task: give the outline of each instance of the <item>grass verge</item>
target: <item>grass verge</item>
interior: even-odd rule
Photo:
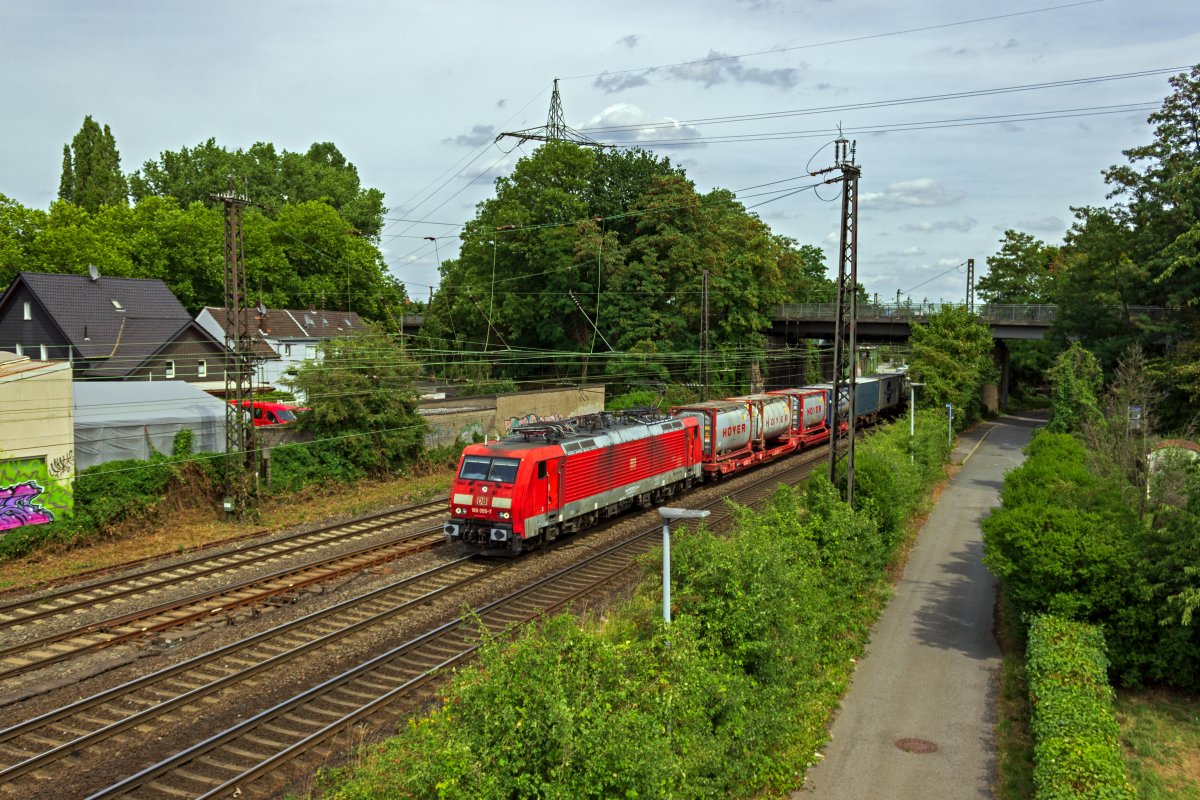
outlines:
[[[1200,800],[1200,697],[1161,690],[1122,691],[1117,692],[1116,707],[1127,772],[1136,787],[1140,800]]]

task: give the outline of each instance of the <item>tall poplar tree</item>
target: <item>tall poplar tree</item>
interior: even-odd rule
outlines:
[[[103,206],[128,204],[128,185],[120,166],[120,158],[112,132],[107,124],[102,127],[88,115],[70,144],[65,144],[59,192],[60,198],[95,213]]]

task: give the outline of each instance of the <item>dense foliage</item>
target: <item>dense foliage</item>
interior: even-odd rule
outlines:
[[[277,152],[270,143],[257,143],[247,151],[230,152],[211,139],[196,147],[164,152],[125,181],[112,132],[87,117],[71,145],[66,146],[59,197],[47,210],[27,208],[0,194],[0,287],[6,287],[18,271],[83,274],[94,264],[104,276],[161,279],[190,312],[224,304],[224,209],[212,195],[233,190],[255,201],[243,211],[244,263],[253,302],[273,308],[320,308],[353,310],[372,320],[390,320],[389,311],[407,300],[403,286],[389,272],[377,244],[385,212],[382,191],[361,186],[356,167],[330,142],[313,144],[305,154]],[[229,175],[238,179],[230,188]]]
[[[374,749],[351,777],[339,771],[325,776],[329,797],[338,799],[419,797],[472,798],[749,797],[793,788],[826,738],[826,723],[846,686],[885,587],[885,568],[895,556],[900,538],[894,511],[904,517],[918,506],[946,451],[936,416],[922,420],[915,454],[909,449],[907,425],[868,438],[861,446],[866,461],[899,475],[895,484],[870,479],[863,488],[863,510],[850,510],[824,475],[810,479],[803,489],[781,488],[766,508],[736,510],[736,531],[726,538],[705,531],[679,532],[672,544],[672,599],[676,609],[670,628],[662,626],[660,555],[647,558],[642,584],[632,604],[594,626],[561,616],[512,640],[488,636],[477,666],[459,671],[437,712],[412,722],[401,736]]]
[[[997,372],[992,356],[994,342],[987,325],[961,307],[942,306],[940,310],[928,317],[927,323],[913,325],[910,341],[911,346],[909,378],[925,385],[920,390],[921,404],[944,408],[946,404],[953,404],[956,422],[960,428],[982,416],[981,390],[983,385],[996,381]]]
[[[562,373],[600,373],[618,385],[617,392],[646,381],[697,380],[703,322],[705,273],[708,286],[709,350],[726,355],[710,372],[715,394],[738,392],[747,384],[749,366],[762,367],[764,336],[774,306],[807,295],[826,297],[828,284],[820,250],[776,235],[724,189],[700,195],[679,167],[644,151],[597,151],[566,143],[548,143],[519,162],[511,175],[497,179],[495,196],[480,204],[477,215],[464,228],[459,258],[441,263],[442,278],[422,331],[429,347],[454,350],[461,361],[486,350],[508,376],[520,379]],[[541,359],[509,359],[509,348],[546,353]]]
[[[1085,424],[1094,423],[1100,418],[1099,399],[1103,383],[1103,376],[1099,363],[1092,354],[1075,341],[1070,347],[1059,354],[1047,374],[1051,387],[1051,401],[1053,414],[1048,427],[1052,431],[1062,433],[1080,431]]]
[[[1108,644],[1114,677],[1129,686],[1150,682],[1195,689],[1200,687],[1200,631],[1185,611],[1198,597],[1200,574],[1194,567],[1200,551],[1200,526],[1195,525],[1200,487],[1192,465],[1182,507],[1161,507],[1152,517],[1139,514],[1141,489],[1126,483],[1117,470],[1099,471],[1080,440],[1072,435],[1039,431],[1028,447],[1026,462],[1006,476],[1001,507],[984,520],[985,563],[1003,582],[1018,611],[1026,615],[1048,613],[1101,626]]]
[[[224,212],[196,203],[183,208],[174,198],[150,196],[133,205],[106,205],[93,214],[71,203],[56,200],[47,211],[26,208],[0,194],[0,284],[6,286],[19,271],[86,274],[88,264],[95,265],[104,276],[161,279],[193,314],[206,305],[221,307],[224,302]],[[272,308],[348,308],[373,319],[386,319],[386,308],[404,300],[404,289],[388,272],[377,246],[355,234],[350,223],[324,202],[309,201],[286,205],[273,217],[250,208],[244,215],[245,264],[253,298]]]
[[[1132,800],[1136,794],[1125,773],[1112,690],[1107,681],[1104,637],[1099,628],[1046,615],[1035,617],[1029,628],[1027,653],[1029,689],[1032,705],[1031,725],[1034,742],[1036,800]]]
[[[417,398],[412,384],[418,367],[394,337],[375,330],[321,343],[322,359],[305,364],[291,381],[292,386],[302,391],[311,410],[303,415],[297,424],[303,430],[312,432],[320,442],[306,454],[287,457],[315,459],[314,470],[323,458],[329,464],[336,452],[352,467],[373,475],[386,474],[401,470],[419,457],[423,449],[425,422],[416,412]]]

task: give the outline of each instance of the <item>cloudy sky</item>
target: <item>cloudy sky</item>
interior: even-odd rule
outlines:
[[[839,202],[833,186],[813,190],[809,171],[830,165],[838,125],[855,141],[860,169],[859,276],[881,299],[962,299],[967,258],[976,258],[978,273],[1008,227],[1058,242],[1072,219],[1071,207],[1106,202],[1101,169],[1124,160],[1121,151],[1149,140],[1147,117],[1169,91],[1167,78],[1200,60],[1200,4],[1179,0],[1031,1],[1017,4],[856,0],[690,0],[502,3],[471,0],[420,3],[300,1],[1,0],[0,61],[6,78],[0,92],[0,192],[28,206],[46,208],[57,191],[62,150],[88,114],[113,129],[126,172],[167,151],[214,138],[230,149],[265,141],[301,153],[314,141],[332,141],[358,166],[363,183],[385,191],[389,222],[382,244],[391,269],[419,299],[437,282],[436,262],[457,252],[457,230],[533,143],[493,142],[498,133],[544,124],[553,80],[559,78],[566,123],[600,141],[643,145],[683,165],[699,190],[731,189],[777,232],[825,248],[829,266],[836,269]]]

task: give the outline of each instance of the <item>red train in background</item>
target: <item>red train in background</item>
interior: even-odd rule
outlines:
[[[485,553],[513,555],[589,527],[633,507],[650,508],[704,480],[714,480],[829,440],[833,417],[829,385],[779,390],[676,407],[667,415],[644,409],[602,413],[553,422],[539,422],[517,426],[501,440],[465,447],[450,495],[450,519],[443,528],[447,537]],[[856,414],[864,423],[901,409],[898,374],[859,379]]]

